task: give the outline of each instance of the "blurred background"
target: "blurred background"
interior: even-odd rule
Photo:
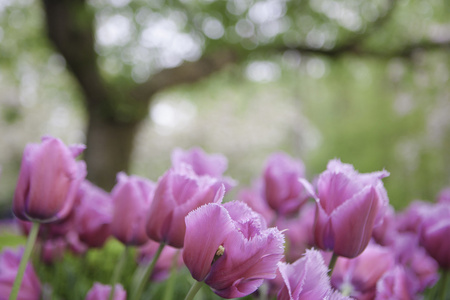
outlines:
[[[175,147],[188,148],[199,146],[209,153],[223,153],[230,160],[227,174],[246,186],[259,176],[268,155],[274,151],[284,151],[304,161],[309,179],[323,171],[331,158],[339,158],[364,173],[384,169],[392,173],[384,181],[392,204],[399,210],[415,199],[433,200],[441,189],[450,184],[450,91],[449,78],[450,56],[450,2],[445,0],[263,0],[151,0],[0,0],[0,163],[2,170],[0,181],[0,215],[11,216],[10,208],[24,146],[30,142],[39,142],[41,136],[48,134],[60,138],[67,143],[85,143],[88,147],[83,157],[88,165],[89,179],[107,190],[114,185],[116,172],[123,170],[155,180],[170,166],[170,153]]]

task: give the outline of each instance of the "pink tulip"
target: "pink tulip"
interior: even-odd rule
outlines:
[[[438,275],[439,265],[435,260],[429,256],[425,249],[419,245],[419,238],[416,233],[408,232],[396,234],[395,242],[389,247],[396,258],[396,262],[404,268],[407,275],[408,286],[412,294],[422,293],[422,292],[431,287],[439,280],[439,273]]]
[[[80,184],[86,175],[86,167],[84,161],[76,162],[74,158],[82,152],[85,147],[81,145],[73,145],[69,147],[65,146],[61,140],[51,137],[42,137],[42,144],[28,144],[24,151],[20,172],[16,189],[14,196],[13,209],[14,214],[20,219],[28,221],[51,222],[62,219],[70,213]]]
[[[282,262],[278,263],[279,270],[284,281],[284,285],[279,292],[277,298],[279,300],[298,300],[325,299],[330,294],[331,290],[330,281],[327,275],[327,268],[321,255],[317,250],[307,250],[304,256],[291,264],[287,264]]]
[[[0,299],[7,299],[11,292],[12,288],[19,266],[21,258],[23,254],[23,247],[18,250],[14,251],[10,249],[4,249],[0,254]],[[28,263],[25,271],[18,295],[18,300],[39,300],[41,296],[41,284],[30,262]]]
[[[442,189],[439,194],[437,198],[437,202],[440,203],[446,203],[450,204],[450,187],[448,187],[443,189]]]
[[[352,258],[358,256],[366,247],[372,235],[373,226],[380,224],[388,204],[387,194],[381,179],[389,175],[388,171],[361,174],[354,170],[352,165],[342,163],[338,160],[332,160],[328,163],[327,170],[320,175],[317,183],[318,189],[318,194],[316,198],[316,215],[314,235],[316,244],[321,250],[333,250],[336,255]],[[308,186],[309,191],[313,189]],[[301,182],[306,185],[305,181]]]
[[[144,245],[149,239],[145,230],[146,217],[153,198],[154,190],[154,183],[147,179],[136,176],[128,176],[122,172],[117,175],[117,183],[111,192],[111,196],[113,201],[113,216],[111,224],[111,230],[113,235],[120,241],[126,245]]]
[[[446,270],[450,270],[450,203],[440,203],[435,205],[431,211],[423,217],[423,221],[420,233],[420,242],[431,256],[438,262],[440,266]]]
[[[90,289],[86,296],[85,300],[108,300],[111,289],[111,286],[98,283],[94,283],[93,287]],[[115,287],[113,300],[126,300],[126,292],[120,284],[117,284]]]
[[[331,283],[333,287],[342,292],[357,299],[372,299],[375,295],[377,282],[384,274],[395,266],[395,259],[390,249],[373,244],[369,244],[368,246],[362,254],[356,258],[350,259],[343,257],[339,257],[337,261],[331,277]]]
[[[74,226],[79,236],[80,241],[81,241],[90,247],[94,247],[98,248],[102,247],[111,234],[111,230],[110,225],[112,220],[113,204],[110,195],[100,188],[85,180],[80,187],[78,194],[78,204],[74,211]]]
[[[206,175],[217,179],[223,183],[227,191],[236,185],[238,183],[236,181],[228,177],[223,177],[223,173],[227,170],[228,166],[228,162],[226,157],[221,154],[208,154],[204,152],[201,148],[196,147],[186,151],[179,148],[174,149],[171,156],[172,164],[175,167],[179,166],[183,164],[187,164],[191,166],[194,173],[200,176]]]
[[[407,274],[405,270],[402,266],[398,266],[386,272],[383,276],[377,283],[375,300],[410,300],[415,299],[413,294],[411,292],[411,287],[408,281]]]
[[[157,242],[163,242],[176,248],[182,248],[184,243],[184,238],[186,227],[184,219],[188,213],[204,204],[213,202],[220,203],[223,197],[225,188],[220,182],[213,178],[208,176],[199,176],[194,173],[189,165],[184,164],[178,167],[168,170],[159,180],[155,192],[154,198],[149,211],[146,228],[148,236],[153,240]]]
[[[233,201],[222,205],[215,203],[207,204],[191,212],[186,218],[186,231],[183,255],[183,260],[195,280],[204,282],[212,288],[215,293],[224,298],[243,297],[252,293],[262,284],[265,279],[273,279],[276,275],[277,263],[282,259],[284,238],[281,232],[275,228],[267,229],[263,218],[243,203],[238,201]]]
[[[263,176],[264,184],[264,192],[265,198],[269,206],[278,213],[283,215],[296,213],[309,197],[309,194],[305,192],[304,186],[297,180],[304,177],[304,166],[302,161],[293,159],[285,153],[280,152],[278,153],[273,153],[267,160]]]

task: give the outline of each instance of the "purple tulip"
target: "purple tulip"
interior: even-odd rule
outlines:
[[[111,289],[111,286],[98,283],[94,283],[93,287],[90,289],[86,296],[85,300],[108,300]],[[113,300],[126,300],[126,292],[120,284],[117,284],[115,287]]]
[[[125,245],[144,245],[149,239],[146,233],[145,227],[147,214],[152,201],[155,187],[154,183],[147,179],[137,176],[127,176],[124,172],[117,173],[117,183],[111,192],[111,196],[113,201],[113,216],[111,224],[111,231],[114,236]]]
[[[258,214],[254,212],[243,202],[233,201],[222,205],[215,203],[207,204],[191,212],[186,218],[186,231],[183,255],[184,262],[196,281],[203,281],[212,288],[215,293],[224,298],[243,297],[252,293],[263,283],[264,279],[272,279],[276,277],[277,264],[282,257],[284,239],[282,233],[276,228],[267,229],[263,218]]]
[[[264,192],[265,198],[269,206],[278,213],[283,215],[296,213],[309,197],[309,194],[305,192],[304,186],[299,182],[298,178],[304,178],[304,166],[302,161],[293,159],[285,153],[279,152],[277,153],[273,153],[267,160],[263,176],[264,184]]]
[[[378,281],[384,274],[395,266],[395,259],[390,249],[374,244],[369,244],[363,253],[358,257],[351,259],[340,257],[337,261],[331,277],[331,283],[333,287],[340,291],[345,295],[348,295],[357,299],[373,299],[376,292],[376,285]]]
[[[12,288],[19,266],[21,258],[23,254],[23,247],[15,251],[5,248],[0,254],[0,299],[7,299],[11,292]],[[39,300],[41,295],[41,284],[30,262],[28,263],[25,271],[18,295],[18,300]]]
[[[51,137],[43,137],[41,144],[28,144],[24,151],[20,172],[17,185],[14,196],[13,209],[14,214],[20,219],[28,221],[51,222],[61,219],[68,215],[71,210],[80,184],[86,175],[86,167],[84,162],[75,162],[75,158],[86,148],[82,145],[73,145],[69,147],[65,146],[61,140]]]
[[[354,170],[352,165],[342,163],[338,160],[332,160],[328,163],[327,170],[320,175],[317,183],[318,189],[318,195],[316,199],[316,215],[314,235],[316,244],[320,249],[333,251],[337,255],[349,258],[354,258],[364,251],[370,240],[374,226],[380,224],[388,204],[387,194],[381,179],[389,175],[388,171],[361,174]],[[303,185],[307,185],[306,181],[302,180]],[[309,185],[308,190],[313,190]]]
[[[42,243],[41,251],[40,255],[42,260],[47,264],[53,264],[53,263],[62,261],[65,251],[67,247],[67,243],[65,239],[63,238],[54,238],[56,239],[51,239],[47,240]]]
[[[435,284],[439,280],[439,276],[438,272],[439,266],[435,260],[427,254],[426,250],[419,245],[419,238],[416,233],[408,232],[407,232],[397,234],[395,241],[390,247],[391,251],[396,257],[397,264],[403,266],[407,274],[408,286],[413,294],[421,293]]]
[[[440,266],[446,270],[450,270],[450,204],[446,203],[437,203],[430,212],[423,217],[423,221],[420,233],[420,242],[431,256],[438,262]]]
[[[331,291],[330,281],[327,275],[327,268],[319,251],[313,250],[307,250],[304,256],[291,264],[287,264],[282,262],[278,263],[279,270],[284,281],[284,285],[279,292],[277,298],[279,300],[298,300],[321,299],[326,299],[326,297]]]
[[[85,180],[80,187],[78,195],[78,204],[74,211],[74,224],[80,240],[90,247],[94,247],[98,248],[102,247],[111,234],[111,230],[110,225],[112,220],[113,208],[112,200],[110,195],[100,188]]]
[[[411,286],[408,281],[407,274],[405,270],[402,266],[398,266],[386,272],[383,276],[377,283],[375,300],[389,300],[393,299],[398,300],[410,300],[414,299],[414,294],[412,294],[410,290]]]
[[[226,157],[221,154],[209,154],[205,153],[200,147],[195,147],[191,149],[186,151],[179,148],[174,149],[171,156],[172,164],[175,167],[179,166],[183,164],[187,164],[191,166],[194,173],[200,176],[206,175],[217,179],[223,183],[227,191],[233,187],[236,186],[237,182],[229,177],[223,177],[223,173],[227,170],[228,166],[228,162]]]
[[[150,208],[147,220],[147,234],[152,240],[165,243],[176,248],[182,248],[184,243],[184,238],[186,227],[184,220],[185,216],[191,211],[207,203],[221,203],[224,193],[224,186],[220,182],[213,178],[208,176],[199,176],[194,173],[189,165],[184,164],[178,167],[168,170],[158,181],[153,201]]]

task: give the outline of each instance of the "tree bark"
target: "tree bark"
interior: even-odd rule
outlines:
[[[105,119],[97,116],[91,112],[88,123],[86,143],[88,146],[84,154],[84,158],[88,167],[88,179],[108,191],[114,186],[116,179],[116,174],[121,171],[128,173],[135,136],[141,122],[139,121],[123,123],[112,120]]]

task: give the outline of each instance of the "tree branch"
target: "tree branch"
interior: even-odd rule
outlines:
[[[169,69],[164,69],[150,78],[149,80],[132,90],[131,95],[137,99],[149,99],[156,93],[164,89],[177,85],[196,82],[208,76],[213,73],[222,69],[229,64],[237,61],[237,56],[230,50],[223,50],[201,57],[198,61],[192,62],[187,62],[175,68]]]

